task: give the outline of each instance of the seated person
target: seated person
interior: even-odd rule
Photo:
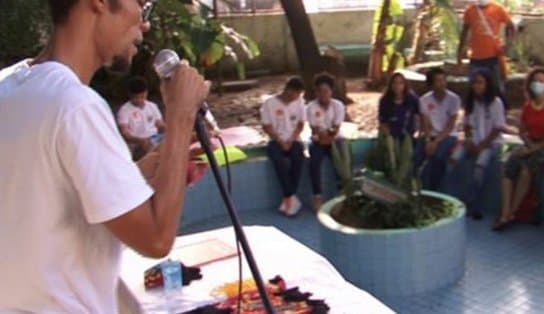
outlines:
[[[304,90],[304,84],[300,78],[292,78],[287,81],[282,92],[267,99],[261,108],[260,112],[263,128],[270,138],[267,148],[267,153],[274,167],[283,192],[283,198],[278,211],[288,216],[293,216],[301,209],[301,201],[296,197],[296,193],[299,183],[302,171],[303,159],[303,145],[300,139],[300,135],[303,129],[305,120],[304,103],[301,95]]]
[[[136,158],[149,152],[159,143],[165,130],[165,125],[157,105],[147,99],[148,89],[146,81],[141,77],[132,77],[128,83],[129,101],[122,105],[117,115],[117,118],[121,133],[129,145],[134,156]]]
[[[522,201],[528,192],[531,184],[539,184],[542,177],[542,170],[544,166],[544,68],[537,68],[528,74],[526,86],[526,94],[530,97],[522,109],[520,125],[520,136],[523,141],[524,146],[511,154],[504,166],[504,176],[502,180],[502,203],[500,215],[492,229],[499,231],[514,221],[516,211],[520,206]]]
[[[406,134],[414,138],[416,119],[419,115],[419,100],[417,96],[412,93],[403,74],[397,72],[392,75],[387,84],[387,86],[382,95],[379,102],[379,111],[378,115],[380,131],[387,136],[391,135],[394,139],[402,139]]]
[[[471,158],[476,160],[473,177],[467,189],[468,193],[460,198],[466,204],[467,210],[467,214],[471,215],[474,219],[481,219],[482,215],[480,209],[474,206],[477,198],[481,193],[484,182],[484,175],[490,163],[498,153],[502,140],[501,134],[506,126],[504,110],[504,106],[498,94],[498,90],[489,71],[485,70],[476,70],[471,78],[471,88],[465,102],[465,119],[464,123],[465,137],[464,145],[457,147],[451,155],[450,164],[448,168],[448,175],[451,175],[458,161],[464,158]]]
[[[307,118],[312,131],[310,147],[310,173],[313,195],[313,207],[315,211],[319,210],[323,202],[321,182],[321,164],[322,160],[325,155],[331,155],[331,148],[334,143],[340,140],[338,136],[340,127],[345,117],[345,109],[344,105],[341,101],[332,98],[333,91],[335,87],[335,78],[326,73],[316,75],[314,79],[314,85],[315,93],[317,98],[309,103],[307,109]]]
[[[445,173],[447,160],[450,153],[457,141],[457,133],[455,127],[457,116],[461,105],[461,101],[458,95],[447,89],[446,74],[441,68],[433,68],[426,74],[426,83],[432,89],[420,98],[420,109],[423,137],[417,142],[414,155],[414,164],[417,175],[422,169],[422,184],[424,189],[433,190],[437,190],[441,183]]]

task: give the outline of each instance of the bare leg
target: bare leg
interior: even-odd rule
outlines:
[[[520,173],[520,175],[514,191],[510,215],[514,216],[524,198],[528,193],[531,181],[531,175],[527,167],[523,167]]]
[[[500,222],[506,222],[510,217],[510,211],[511,213],[510,205],[512,202],[513,184],[512,180],[508,179],[510,178],[503,177],[502,182],[502,199],[500,217],[499,215]]]

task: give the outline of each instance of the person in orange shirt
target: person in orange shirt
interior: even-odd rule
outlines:
[[[501,64],[504,60],[505,49],[500,35],[502,26],[506,26],[506,31],[507,43],[512,39],[515,34],[515,27],[509,15],[503,6],[491,0],[475,0],[476,3],[468,6],[464,13],[463,21],[464,21],[459,43],[457,62],[460,65],[465,54],[465,45],[467,37],[470,31],[470,40],[469,45],[471,52],[469,70],[470,74],[474,73],[478,70],[485,69],[491,72],[499,90],[504,93],[504,80],[506,76],[505,64]]]

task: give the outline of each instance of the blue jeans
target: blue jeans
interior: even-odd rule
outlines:
[[[414,170],[417,176],[419,174],[419,170],[425,161],[427,161],[427,163],[422,171],[421,176],[423,188],[436,191],[440,186],[444,177],[447,162],[450,152],[456,143],[458,138],[454,136],[449,136],[438,144],[434,153],[430,156],[426,156],[425,150],[426,142],[423,138],[417,141],[414,156]]]
[[[321,164],[324,157],[327,156],[331,157],[331,145],[321,145],[313,141],[312,141],[309,147],[310,157],[310,175],[313,194],[316,195],[322,194],[321,177]],[[343,140],[341,139],[335,139],[335,145],[341,144]]]
[[[500,145],[494,144],[483,150],[476,156],[468,154],[465,147],[463,146],[458,147],[452,154],[447,169],[447,175],[452,175],[459,161],[466,160],[475,160],[473,175],[467,187],[463,189],[466,191],[463,193],[453,192],[456,197],[458,193],[462,201],[470,207],[475,202],[477,198],[483,191],[485,175],[489,167],[498,154]]]
[[[289,151],[283,151],[281,145],[276,141],[269,141],[267,148],[267,153],[273,165],[281,186],[284,197],[289,197],[296,194],[302,172],[303,158],[303,146],[301,142],[295,141]]]

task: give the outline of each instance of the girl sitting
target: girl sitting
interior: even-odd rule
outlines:
[[[460,198],[465,202],[467,208],[467,214],[472,216],[475,219],[481,219],[482,215],[480,210],[474,206],[475,199],[481,192],[484,181],[484,175],[487,168],[498,152],[502,141],[501,134],[506,125],[503,102],[498,96],[497,89],[489,72],[485,70],[478,70],[473,75],[471,81],[471,87],[465,102],[465,119],[464,124],[465,138],[464,145],[457,147],[451,155],[448,172],[450,175],[457,162],[464,158],[468,158],[475,159],[475,166],[471,183],[465,196]]]
[[[379,111],[378,115],[380,131],[387,136],[391,135],[394,139],[401,139],[406,135],[414,137],[416,121],[415,120],[419,115],[419,98],[411,92],[405,77],[399,72],[393,74],[389,80],[386,88],[379,102]]]
[[[529,99],[522,109],[520,125],[520,136],[523,141],[524,146],[513,152],[507,161],[504,167],[504,176],[502,180],[502,203],[500,216],[494,226],[493,230],[501,230],[510,224],[514,221],[515,213],[528,191],[531,183],[535,184],[536,179],[540,179],[542,175],[542,168],[544,165],[544,68],[537,68],[529,73],[526,81],[526,92]]]

